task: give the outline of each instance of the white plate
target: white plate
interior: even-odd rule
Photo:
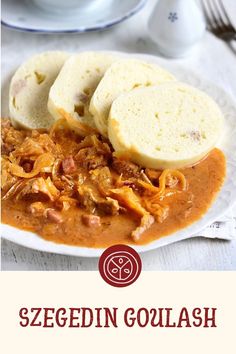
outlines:
[[[29,0],[2,0],[2,24],[7,27],[17,30],[22,31],[38,33],[75,33],[93,31],[104,30],[121,22],[137,13],[145,4],[147,0],[128,0],[124,1],[110,0],[99,1],[99,7],[95,5],[85,7],[81,10],[69,11],[65,16],[65,11],[52,12],[43,10],[35,5]]]
[[[226,124],[225,135],[219,146],[225,153],[227,161],[227,176],[223,187],[218,195],[217,199],[207,213],[198,221],[188,227],[170,235],[157,240],[145,246],[131,246],[139,252],[142,252],[150,250],[175,242],[195,236],[203,229],[218,219],[231,208],[236,201],[236,110],[236,105],[226,92],[220,88],[202,78],[198,75],[192,72],[163,59],[148,55],[142,55],[138,54],[128,55],[123,53],[111,52],[112,54],[131,56],[161,65],[172,72],[178,79],[190,84],[204,91],[212,97],[220,106],[225,116]],[[104,249],[98,249],[69,246],[46,241],[35,234],[30,232],[23,231],[7,225],[2,225],[2,233],[4,238],[27,247],[43,251],[77,256],[92,257],[96,257],[100,256]]]

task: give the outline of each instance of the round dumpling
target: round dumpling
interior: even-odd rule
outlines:
[[[124,59],[113,63],[105,73],[104,77],[102,78],[93,95],[90,104],[89,110],[93,114],[96,126],[102,135],[107,136],[107,129],[109,112],[112,102],[121,94],[132,90],[142,86],[146,86],[157,85],[164,82],[175,80],[172,74],[156,65],[147,63],[136,59]]]
[[[221,135],[224,121],[223,116],[217,104],[209,96],[197,89],[185,84],[178,82],[173,82],[160,85],[157,87],[149,87],[137,89],[122,95],[113,102],[110,112],[108,123],[108,132],[109,138],[116,152],[123,154],[141,166],[158,169],[175,168],[180,168],[194,164],[205,156],[214,146],[218,141]]]
[[[68,53],[59,51],[53,51],[49,52],[45,52],[34,56],[20,66],[14,75],[10,83],[9,100],[9,106],[10,116],[13,124],[27,128],[33,129],[40,128],[48,128],[53,124],[54,120],[47,107],[49,91],[64,63],[68,57]]]
[[[48,104],[48,109],[55,119],[66,118],[72,127],[81,126],[81,124],[86,128],[96,128],[93,116],[89,111],[89,106],[90,100],[96,88],[105,72],[115,59],[113,56],[102,52],[84,52],[82,53],[74,54],[67,60],[50,90]]]

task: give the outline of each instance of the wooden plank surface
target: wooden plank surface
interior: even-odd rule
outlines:
[[[198,270],[236,270],[236,241],[228,241],[199,238],[180,242],[152,251],[147,252],[142,254],[143,269],[146,270]],[[82,270],[97,270],[98,258],[84,258],[59,255],[32,250],[15,244],[2,239],[2,270],[20,270],[24,271],[28,270],[43,271],[47,271],[52,270],[56,271],[63,270],[73,271]]]

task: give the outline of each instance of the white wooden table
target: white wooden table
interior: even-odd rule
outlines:
[[[16,63],[20,63],[33,54],[42,51],[58,49],[71,51],[84,50],[117,50],[129,52],[146,53],[159,56],[156,46],[149,38],[146,29],[147,19],[155,1],[150,0],[144,10],[132,18],[117,26],[105,32],[83,34],[57,35],[38,35],[13,31],[2,28],[2,50],[3,54],[2,67],[2,82],[3,114],[7,114],[7,101],[9,78],[16,68]],[[196,238],[180,242],[143,254],[142,257],[144,270],[236,270],[236,241],[225,241]],[[231,50],[227,44],[219,40],[207,32],[198,49],[193,56],[182,59],[176,61],[198,72],[222,87],[235,98],[236,94],[236,48]],[[25,248],[2,239],[2,260],[2,270],[97,270],[97,259],[81,258],[45,253]],[[224,0],[231,15],[236,13],[236,2],[232,0]]]

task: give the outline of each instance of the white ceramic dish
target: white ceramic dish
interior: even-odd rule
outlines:
[[[128,0],[124,1],[110,0],[105,0],[91,3],[87,2],[87,6],[83,5],[81,9],[77,8],[72,10],[60,9],[52,11],[47,11],[42,7],[37,6],[32,0],[2,0],[2,24],[9,28],[21,31],[39,33],[80,33],[84,32],[104,30],[117,24],[132,16],[142,9],[146,2],[146,0]]]
[[[138,246],[132,247],[139,252],[144,252],[150,250],[185,239],[192,237],[200,236],[200,231],[218,219],[230,209],[236,201],[236,110],[236,105],[226,92],[220,88],[202,78],[198,75],[192,72],[163,59],[148,55],[133,54],[132,56],[137,58],[161,65],[172,72],[178,79],[190,84],[206,92],[219,104],[224,114],[226,122],[225,134],[219,146],[225,153],[227,160],[227,176],[223,187],[214,203],[207,213],[198,221],[188,227],[168,236],[162,238],[144,246]],[[7,225],[2,225],[2,233],[3,237],[18,244],[31,248],[43,251],[77,256],[90,257],[96,257],[100,256],[104,249],[98,249],[70,246],[49,242],[45,240],[33,233],[17,229]],[[123,53],[115,53],[117,55],[122,55],[131,56]]]

